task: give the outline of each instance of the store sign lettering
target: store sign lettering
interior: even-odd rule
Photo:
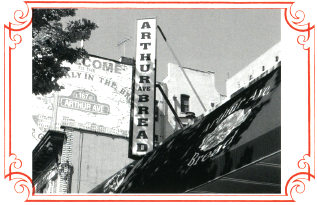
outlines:
[[[268,95],[269,94],[270,86],[264,88],[259,90],[258,89],[248,98],[242,98],[228,108],[205,129],[209,130],[213,127],[215,128],[206,134],[202,142],[199,147],[199,151],[194,153],[194,154],[186,166],[195,166],[200,162],[204,162],[208,159],[212,158],[218,154],[227,147],[230,146],[239,129],[239,127],[248,117],[252,112],[252,108],[243,109],[242,106],[247,105],[253,101],[257,100]],[[232,134],[232,135],[228,140],[227,137]]]
[[[154,114],[155,92],[155,80],[156,34],[156,19],[143,19],[137,21],[137,42],[136,63],[133,90],[133,101],[131,104],[131,118],[134,120],[131,120],[129,157],[133,158],[142,156],[153,149],[154,129]]]
[[[124,168],[109,179],[105,184],[103,190],[104,193],[111,193],[115,192],[122,183],[124,180],[127,173],[127,169],[125,168]]]

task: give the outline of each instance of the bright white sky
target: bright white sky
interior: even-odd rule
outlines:
[[[136,20],[141,18],[156,17],[157,23],[162,29],[169,43],[183,66],[196,69],[215,72],[216,86],[217,90],[222,94],[226,94],[225,82],[228,77],[233,75],[242,69],[262,54],[281,40],[281,9],[78,9],[74,19],[82,18],[86,18],[98,24],[99,28],[92,32],[90,40],[85,42],[84,47],[91,54],[116,60],[125,54],[124,56],[134,58],[135,52]],[[171,62],[176,64],[176,61],[159,32],[158,31],[157,46],[157,81],[161,81],[167,76],[167,63]],[[118,46],[118,43],[130,38],[125,45]]]

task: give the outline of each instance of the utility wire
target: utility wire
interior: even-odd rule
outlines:
[[[169,44],[163,32],[159,26],[157,24],[157,27],[161,34],[164,40],[167,44],[167,45],[172,53],[174,57],[181,69],[184,75],[188,82],[195,94],[199,101],[205,112],[207,111],[200,98],[198,94],[192,84],[184,70],[183,66],[181,64],[176,55]]]

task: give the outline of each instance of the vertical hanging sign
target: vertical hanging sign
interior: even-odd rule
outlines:
[[[152,18],[148,19],[141,19],[137,20],[137,30],[136,53],[136,63],[133,75],[132,95],[131,104],[131,112],[129,144],[129,158],[138,159],[153,149],[153,144],[155,127],[154,118],[155,89],[156,75],[156,18]]]

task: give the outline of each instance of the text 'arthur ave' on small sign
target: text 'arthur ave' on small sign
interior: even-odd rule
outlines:
[[[149,19],[143,19],[137,20],[137,32],[136,55],[136,64],[133,75],[132,95],[131,106],[131,112],[129,144],[129,157],[136,159],[141,157],[153,149],[154,123],[154,114],[155,92],[156,70],[156,18],[151,18]]]

